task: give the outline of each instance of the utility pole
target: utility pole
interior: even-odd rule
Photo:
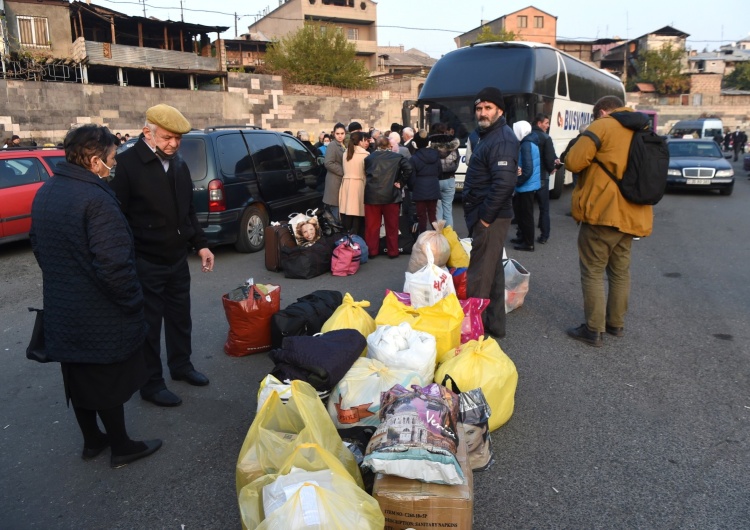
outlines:
[[[145,0],[141,0],[143,5],[143,17],[146,18],[146,9]]]
[[[183,4],[183,0],[180,0],[180,8],[181,18],[181,22],[184,22]]]
[[[238,37],[238,19],[237,12],[234,13],[235,31],[235,39],[239,38]]]

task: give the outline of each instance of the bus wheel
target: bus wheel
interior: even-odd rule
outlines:
[[[565,171],[564,166],[559,168],[555,173],[554,180],[554,187],[550,190],[549,195],[550,199],[554,199],[555,200],[560,198],[562,194],[563,190],[565,175]]]

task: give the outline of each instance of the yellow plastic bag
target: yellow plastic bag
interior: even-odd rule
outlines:
[[[345,329],[357,329],[365,338],[370,334],[375,331],[376,325],[374,320],[367,312],[364,308],[369,307],[371,302],[365,301],[356,302],[350,294],[346,293],[341,304],[335,311],[331,317],[323,324],[321,331],[323,333],[334,330]],[[366,347],[361,355],[366,355],[367,349]]]
[[[413,329],[429,333],[435,337],[436,341],[437,362],[440,363],[444,361],[451,350],[460,344],[461,325],[465,315],[455,294],[450,294],[432,306],[415,309],[400,302],[394,293],[390,292],[385,298],[375,320],[377,325],[397,325],[403,322],[409,323]]]
[[[459,240],[458,236],[451,226],[447,226],[442,229],[442,234],[447,240],[450,246],[450,255],[447,262],[448,267],[460,268],[469,266],[469,255]]]
[[[333,473],[343,478],[348,483],[348,487],[359,486],[350,475],[348,471],[337,457],[318,444],[314,443],[305,443],[297,446],[275,474],[264,475],[243,487],[240,491],[238,501],[244,529],[256,529],[265,517],[263,507],[263,487],[271,483],[280,476],[288,474],[293,468],[311,471],[329,470]]]
[[[491,338],[487,340],[481,338],[461,345],[449,354],[450,358],[439,366],[436,371],[435,382],[441,383],[447,373],[461,390],[481,387],[492,412],[489,421],[489,427],[492,432],[507,422],[512,415],[514,407],[514,398],[518,380],[518,374],[514,363],[502,350],[497,342]]]
[[[312,386],[304,381],[294,380],[291,384],[291,396],[285,406],[276,391],[271,394],[253,420],[240,451],[236,467],[236,481],[237,493],[247,484],[265,474],[277,473],[281,466],[298,445],[305,443],[317,443],[338,457],[356,482],[362,486],[361,475],[354,456],[344,445],[325,407]]]
[[[328,489],[314,482],[307,482],[288,497],[284,504],[268,516],[257,526],[257,530],[275,530],[308,529],[312,530],[343,529],[382,530],[385,525],[385,519],[376,499],[359,488],[351,487],[351,482],[336,473],[331,475],[332,487]]]

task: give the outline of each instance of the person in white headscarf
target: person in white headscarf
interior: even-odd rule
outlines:
[[[517,237],[511,240],[515,250],[524,251],[534,251],[534,237],[535,233],[534,220],[534,202],[535,192],[541,187],[541,165],[539,145],[539,140],[528,121],[518,121],[513,126],[513,130],[520,143],[518,163],[518,177],[513,200],[513,208],[518,227]]]

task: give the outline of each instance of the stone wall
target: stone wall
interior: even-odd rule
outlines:
[[[700,94],[717,96],[721,94],[722,73],[695,73],[690,76],[691,85],[690,90],[690,94]]]
[[[228,73],[228,92],[149,88],[145,87],[51,83],[0,79],[0,140],[15,134],[19,134],[24,144],[33,139],[39,144],[60,142],[70,127],[84,123],[94,123],[107,126],[114,132],[139,134],[143,126],[145,109],[159,103],[167,103],[180,109],[190,121],[194,128],[202,128],[212,125],[252,125],[275,130],[307,130],[314,137],[322,130],[330,131],[336,122],[348,123],[357,120],[366,128],[371,126],[386,129],[394,122],[401,122],[402,99],[386,99],[371,97],[327,97],[319,95],[306,96],[285,94],[280,77],[237,73]]]

